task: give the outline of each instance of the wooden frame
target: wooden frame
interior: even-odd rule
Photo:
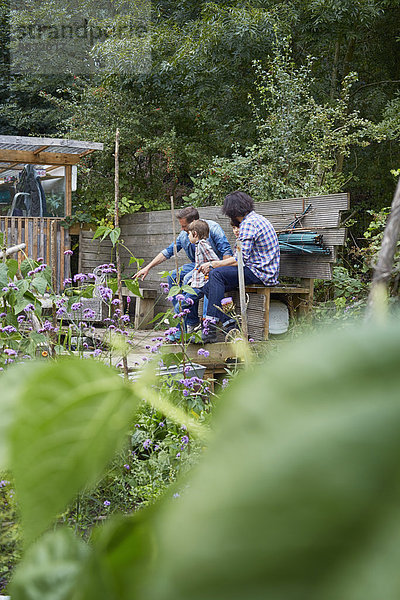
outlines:
[[[72,166],[79,164],[81,158],[95,151],[103,149],[103,144],[83,141],[63,139],[14,136],[6,136],[0,135],[0,163],[9,163],[7,167],[2,166],[0,173],[4,173],[15,168],[19,165],[29,164],[42,165],[49,165],[47,171],[60,167],[65,167],[65,216],[71,216],[72,212]]]

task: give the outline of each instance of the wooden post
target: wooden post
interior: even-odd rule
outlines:
[[[57,283],[57,228],[56,221],[52,219],[51,224],[50,251],[51,251],[51,262],[52,284],[53,292],[58,292]]]
[[[65,216],[71,216],[72,212],[72,165],[65,165]]]
[[[119,130],[117,127],[115,141],[115,199],[114,222],[114,227],[119,228]],[[119,246],[119,242],[117,239],[115,246],[117,278],[117,287],[120,311],[123,311],[123,303],[122,286],[120,257]],[[128,380],[128,367],[127,356],[124,354],[122,358],[124,377]]]
[[[249,340],[248,339],[247,307],[246,300],[245,286],[244,269],[243,263],[242,248],[241,243],[238,239],[237,244],[237,256],[238,268],[239,290],[240,303],[242,326],[242,330],[245,341]]]

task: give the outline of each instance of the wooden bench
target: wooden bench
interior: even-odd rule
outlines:
[[[155,289],[147,288],[140,288],[141,296],[136,296],[125,287],[122,287],[122,295],[125,297],[130,297],[135,298],[135,308],[134,325],[135,329],[151,329],[152,325],[151,321],[154,319],[155,313],[155,304],[157,296],[157,292]]]
[[[268,340],[269,336],[270,322],[270,310],[271,296],[284,301],[287,305],[290,317],[293,319],[296,315],[304,315],[311,311],[313,303],[314,279],[305,279],[298,285],[282,285],[267,287],[254,285],[246,286],[246,294],[256,294],[261,296],[263,304],[262,311],[263,309],[262,340]],[[257,340],[260,336],[261,331],[254,333],[254,326],[251,328],[251,321],[252,313],[251,309],[252,303],[252,299],[250,295],[249,302],[249,327],[250,335],[256,335]]]

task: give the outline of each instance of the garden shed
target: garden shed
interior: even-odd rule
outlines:
[[[61,225],[62,221],[72,213],[72,192],[76,187],[77,166],[82,158],[97,150],[103,150],[103,144],[76,140],[34,137],[8,136],[0,135],[0,231],[5,234],[5,242],[8,247],[24,243],[27,256],[35,260],[41,257],[52,269],[54,288],[59,291],[65,278],[70,275],[69,257],[64,255],[64,251],[70,247],[69,231]],[[20,252],[17,260],[22,261]]]

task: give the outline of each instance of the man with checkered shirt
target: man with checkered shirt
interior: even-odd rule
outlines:
[[[223,208],[223,213],[230,218],[232,226],[239,227],[239,240],[242,245],[242,251],[245,283],[272,286],[278,284],[278,278],[280,259],[279,242],[275,231],[271,223],[264,217],[254,211],[254,203],[251,197],[242,191],[236,191],[226,196]],[[211,260],[198,268],[205,274],[209,274],[209,278],[202,290],[208,299],[207,315],[208,319],[207,327],[202,334],[203,343],[212,343],[217,341],[216,322],[220,320],[225,333],[237,327],[236,321],[221,311],[221,301],[227,292],[237,289],[239,285],[237,261],[235,257],[230,257],[224,260]]]

